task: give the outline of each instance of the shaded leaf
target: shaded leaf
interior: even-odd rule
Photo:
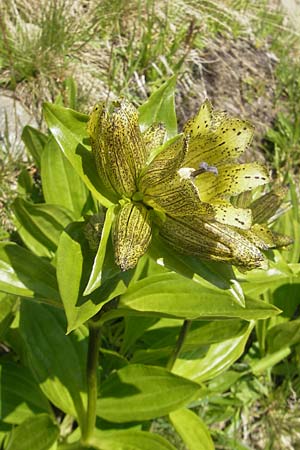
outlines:
[[[33,158],[38,168],[42,167],[41,166],[41,156],[43,152],[46,143],[48,139],[48,136],[36,129],[28,125],[26,125],[23,129],[21,137],[27,149]]]
[[[65,335],[66,325],[64,313],[56,309],[30,302],[22,302],[20,316],[20,330],[25,346],[29,365],[44,394],[56,407],[78,419],[81,425],[84,419],[84,408],[86,401],[86,389],[85,366],[87,351],[87,331],[84,327],[68,336]]]
[[[107,420],[120,423],[141,420],[146,420],[154,418],[158,416],[162,416],[188,403],[199,393],[200,389],[199,385],[190,381],[172,374],[165,369],[152,366],[134,365],[129,365],[112,374],[104,382],[101,388],[100,397],[97,402],[97,415]]]
[[[74,218],[71,212],[62,207],[57,205],[39,204],[34,204],[18,197],[14,202],[13,207],[17,220],[19,224],[18,231],[22,239],[29,249],[40,256],[51,257],[57,248],[59,238],[62,231]]]
[[[19,364],[11,362],[5,362],[0,365],[0,384],[1,388],[0,411],[0,419],[8,423],[19,424],[29,417],[43,412],[52,413],[50,405],[32,376],[29,370]]]
[[[41,414],[31,418],[29,418],[20,425],[13,429],[9,437],[7,447],[6,445],[6,450],[49,450],[51,446],[55,443],[59,435],[59,428],[47,414]]]
[[[15,296],[11,296],[0,292],[0,339],[4,336],[12,321],[13,321],[16,303],[17,303],[17,299]]]
[[[12,294],[27,297],[40,297],[61,303],[57,285],[55,271],[54,267],[49,263],[43,259],[33,254],[29,251],[11,242],[0,243],[0,290]]]

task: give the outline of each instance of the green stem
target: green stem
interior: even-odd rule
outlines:
[[[96,422],[96,408],[98,388],[98,359],[99,351],[100,335],[101,331],[99,326],[95,326],[94,324],[89,324],[89,342],[88,346],[87,367],[87,392],[88,398],[86,418],[85,426],[82,432],[82,439],[83,443],[88,443],[93,434]]]
[[[192,322],[191,320],[184,320],[183,324],[180,331],[175,347],[168,361],[166,368],[171,371],[174,365],[176,360],[179,356],[184,343],[186,337]]]

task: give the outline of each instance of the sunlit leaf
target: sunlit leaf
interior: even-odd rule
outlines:
[[[59,205],[68,209],[74,214],[75,218],[79,218],[82,214],[83,209],[86,204],[88,197],[88,192],[86,186],[63,153],[54,138],[51,137],[45,147],[41,159],[41,175],[43,192],[46,203],[55,205]]]
[[[176,117],[174,96],[176,84],[176,77],[173,76],[151,95],[149,99],[139,108],[139,121],[142,131],[143,131],[149,127],[154,123],[162,122],[166,128],[167,134],[167,140],[177,134],[177,121]]]
[[[190,410],[186,409],[182,409],[173,412],[169,415],[171,422],[183,440],[190,450],[214,450],[215,448],[212,439],[208,430],[206,426],[200,417],[195,413]]]

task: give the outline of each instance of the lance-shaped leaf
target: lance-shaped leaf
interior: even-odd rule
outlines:
[[[44,103],[44,114],[48,125],[53,135],[64,154],[88,188],[93,194],[95,198],[99,200],[104,206],[109,207],[117,198],[112,196],[111,192],[106,189],[105,185],[98,175],[96,168],[96,164],[90,148],[88,144],[88,137],[87,128],[88,116],[77,112],[70,109],[48,103]]]
[[[203,382],[214,378],[230,367],[243,353],[247,342],[254,325],[254,322],[250,322],[248,327],[242,335],[211,345],[205,355],[196,350],[186,353],[177,359],[173,368],[173,372],[183,377],[199,382]]]
[[[161,436],[153,433],[136,430],[126,430],[110,432],[102,432],[96,429],[94,433],[94,437],[91,440],[91,444],[98,449],[105,450],[170,450],[175,450],[174,446]],[[77,450],[81,450],[81,446],[80,448]],[[67,450],[66,448],[61,450]]]
[[[207,351],[207,346],[242,335],[248,330],[249,323],[245,321],[233,320],[228,319],[225,321],[193,321],[185,340],[180,354],[183,360],[185,358],[189,359],[190,355],[197,354],[198,360],[205,355]],[[136,363],[165,365],[172,353],[182,325],[182,321],[167,319],[162,319],[143,334],[136,351],[130,350],[134,352],[130,362]],[[144,350],[139,349],[143,344]]]
[[[68,226],[61,236],[56,256],[57,258],[57,277],[59,289],[64,306],[68,322],[68,332],[72,331],[97,313],[101,308],[104,303],[126,291],[127,274],[121,273],[119,269],[111,259],[112,251],[111,247],[108,251],[102,267],[101,282],[101,286],[90,294],[83,295],[83,292],[89,280],[93,265],[95,254],[90,248],[87,240],[85,236],[85,228],[86,224],[82,222],[74,222]],[[95,283],[100,281],[95,278]]]
[[[214,286],[223,290],[228,290],[236,301],[243,307],[245,304],[244,294],[231,266],[218,262],[201,260],[192,256],[178,253],[164,242],[160,236],[155,236],[149,250],[149,256],[155,260],[159,265],[167,268],[189,278],[192,278],[205,287],[211,288]]]
[[[49,450],[56,441],[59,435],[59,427],[48,414],[41,414],[31,418],[29,418],[20,425],[12,430],[7,443],[6,450],[27,450],[31,449],[40,450]]]
[[[34,204],[20,198],[17,198],[14,202],[13,206],[19,225],[18,231],[24,242],[33,252],[41,256],[51,257],[56,250],[61,232],[74,218],[71,212],[62,207],[57,205],[39,204]]]
[[[190,450],[214,450],[215,448],[212,439],[208,430],[206,426],[200,417],[192,411],[187,409],[181,409],[171,413],[169,416],[172,424]]]
[[[59,205],[68,209],[74,214],[75,218],[79,218],[86,203],[88,198],[88,192],[85,185],[62,151],[53,137],[51,137],[45,147],[41,159],[41,173],[43,192],[46,203],[51,204]]]
[[[188,403],[200,393],[200,386],[190,381],[172,374],[164,368],[154,367],[137,364],[124,367],[111,375],[104,382],[101,388],[100,397],[97,402],[97,414],[101,417],[107,420],[118,423],[152,419],[158,416],[162,416]]]
[[[22,302],[20,314],[20,331],[25,346],[28,364],[41,389],[46,396],[56,407],[78,419],[81,426],[85,418],[86,394],[86,377],[85,368],[87,353],[87,330],[83,327],[66,336],[66,322],[64,312],[55,308],[31,302]]]
[[[41,166],[41,156],[43,152],[45,146],[48,139],[48,136],[36,129],[28,125],[23,128],[21,137],[27,149],[33,158],[38,168],[42,167]]]
[[[54,266],[41,258],[36,256],[29,251],[11,242],[0,243],[0,290],[11,294],[28,297],[38,297],[55,301],[61,305],[61,301],[59,296]]]
[[[137,264],[138,260],[147,250],[151,241],[151,223],[149,211],[144,206],[131,203],[127,203],[122,206],[118,214],[114,225],[113,236],[115,255],[116,262],[124,271],[133,268]]]
[[[158,317],[169,317],[187,319],[193,319],[206,320],[230,318],[239,318],[247,320],[266,318],[277,314],[281,311],[272,305],[258,300],[246,299],[245,308],[241,307],[235,302],[230,294],[220,290],[217,293],[215,289],[205,288],[199,284],[176,274],[169,273],[165,273],[160,275],[155,275],[139,281],[131,285],[126,292],[120,298],[118,310],[108,312],[101,317],[103,322],[115,317],[130,315],[138,315]]]
[[[154,123],[162,122],[166,128],[168,140],[177,134],[177,122],[175,108],[175,99],[176,75],[167,80],[158,90],[157,89],[139,109],[139,121],[142,131],[143,131],[149,127]]]
[[[103,266],[105,258],[106,252],[107,242],[109,238],[113,221],[115,214],[115,207],[113,206],[106,211],[105,220],[102,231],[101,235],[101,239],[98,248],[97,253],[94,260],[92,269],[90,277],[87,285],[84,291],[83,295],[88,295],[100,286],[105,276],[103,272]]]
[[[0,339],[2,339],[9,327],[14,318],[15,313],[17,308],[17,297],[9,295],[5,293],[0,292]]]
[[[28,369],[18,364],[11,362],[3,362],[0,366],[0,384],[1,388],[0,411],[0,419],[8,423],[19,424],[29,417],[42,412],[52,413],[49,402],[40,389],[37,383]]]

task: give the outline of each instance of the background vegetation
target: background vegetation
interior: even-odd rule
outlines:
[[[42,119],[41,108],[43,101],[54,101],[87,113],[97,100],[125,96],[138,105],[174,73],[178,75],[177,112],[181,124],[196,112],[201,101],[208,96],[216,107],[250,120],[256,125],[255,139],[246,159],[251,160],[264,160],[272,171],[275,183],[290,185],[289,203],[292,207],[280,220],[277,228],[294,237],[295,244],[292,250],[282,252],[282,262],[299,263],[299,200],[300,126],[300,89],[299,34],[280,3],[273,1],[220,0],[216,1],[178,0],[170,2],[164,0],[40,1],[9,0],[1,4],[0,25],[0,94],[9,94],[22,103],[34,117],[40,127],[46,129]],[[271,319],[258,322],[245,354],[231,369],[212,381],[204,407],[195,405],[195,409],[211,429],[218,449],[300,449],[300,387],[299,284],[291,280],[278,289],[268,286],[261,297],[281,307],[283,315],[275,324],[284,328],[289,322],[289,340],[275,350],[290,349],[272,358],[266,353],[267,331],[272,325]],[[33,161],[25,155],[20,144],[11,142],[7,125],[1,130],[0,153],[0,193],[1,239],[19,239],[12,218],[11,205],[21,185],[16,182],[19,175],[25,184],[33,180],[32,189],[37,199],[42,195],[39,186],[39,172]],[[166,421],[157,420],[156,431],[168,436],[180,450],[184,446]]]

